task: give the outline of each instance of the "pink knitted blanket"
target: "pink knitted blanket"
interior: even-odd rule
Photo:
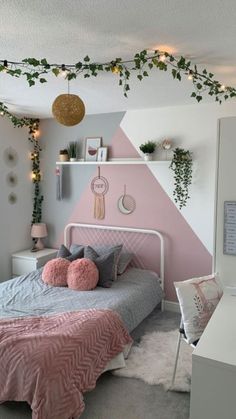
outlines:
[[[0,402],[12,400],[19,401],[26,401],[32,406],[32,419],[63,419],[78,418],[84,410],[83,393],[94,388],[97,379],[108,362],[116,355],[124,349],[125,345],[132,341],[118,314],[109,310],[99,310],[91,309],[40,317],[28,317],[13,319],[4,319],[0,321]]]

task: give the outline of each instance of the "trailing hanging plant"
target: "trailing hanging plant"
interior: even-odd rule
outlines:
[[[41,149],[38,142],[37,135],[39,128],[39,119],[23,117],[18,117],[11,114],[6,106],[3,102],[0,102],[0,115],[8,117],[14,126],[20,128],[27,127],[29,131],[28,141],[32,144],[31,158],[32,164],[32,181],[34,185],[33,207],[31,224],[41,222],[43,196],[40,189],[41,176],[40,167],[40,155]]]
[[[192,154],[189,150],[185,150],[181,148],[177,148],[173,150],[173,157],[170,166],[174,173],[174,184],[175,188],[173,192],[175,202],[178,204],[180,209],[186,205],[188,199],[190,198],[189,193],[189,187],[192,181]]]
[[[26,58],[19,62],[14,61],[0,60],[0,71],[8,74],[14,77],[25,77],[30,87],[35,85],[37,81],[44,84],[48,80],[44,77],[48,74],[53,74],[56,76],[62,76],[70,80],[75,79],[82,74],[84,78],[96,77],[100,72],[110,72],[116,75],[119,80],[119,84],[123,89],[124,94],[127,98],[127,94],[130,89],[129,81],[131,73],[135,73],[138,79],[141,81],[148,77],[150,72],[154,70],[165,71],[170,71],[173,78],[180,82],[183,76],[187,77],[189,81],[193,84],[193,90],[191,96],[199,102],[201,101],[205,92],[214,97],[216,101],[220,103],[229,98],[236,97],[236,89],[232,87],[224,85],[214,78],[214,74],[206,69],[199,70],[196,64],[192,63],[189,59],[182,56],[175,56],[165,51],[156,50],[151,53],[146,50],[143,50],[135,54],[133,58],[126,60],[120,58],[116,58],[108,62],[96,63],[98,62],[91,62],[90,56],[86,55],[84,59],[73,64],[53,64],[48,62],[46,58],[41,59],[31,58]]]

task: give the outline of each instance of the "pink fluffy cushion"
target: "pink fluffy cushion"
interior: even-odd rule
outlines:
[[[72,262],[68,269],[67,277],[67,281],[68,287],[75,290],[86,291],[91,290],[95,288],[98,282],[99,278],[99,273],[95,263],[88,259],[84,258],[82,259],[78,259]]]
[[[42,276],[42,280],[49,285],[54,286],[67,286],[67,272],[71,262],[67,260],[64,258],[58,258],[50,260],[46,263],[43,269]]]

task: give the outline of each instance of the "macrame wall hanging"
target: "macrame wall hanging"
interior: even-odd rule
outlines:
[[[105,217],[105,195],[108,191],[109,187],[109,184],[106,178],[100,175],[100,167],[98,167],[98,176],[97,176],[92,180],[91,185],[91,189],[94,195],[94,218],[97,219],[104,219]]]

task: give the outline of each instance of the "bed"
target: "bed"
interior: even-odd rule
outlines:
[[[163,304],[164,270],[164,246],[162,234],[153,230],[134,229],[117,227],[73,223],[66,226],[64,233],[64,243],[68,248],[71,242],[81,243],[82,237],[85,244],[92,244],[99,241],[108,243],[123,242],[124,248],[136,253],[134,257],[134,264],[114,282],[111,288],[97,288],[92,291],[75,291],[68,288],[51,287],[42,281],[42,268],[29,274],[12,279],[0,285],[0,366],[5,369],[0,379],[0,401],[13,400],[26,400],[31,406],[33,419],[63,419],[78,418],[84,409],[83,393],[95,387],[97,379],[102,372],[123,362],[123,354],[131,344],[130,332],[159,304]],[[141,254],[141,242],[147,254],[147,237],[158,240],[157,248],[160,256],[153,261],[159,265],[159,277],[153,269],[144,269],[143,260],[147,261]]]

